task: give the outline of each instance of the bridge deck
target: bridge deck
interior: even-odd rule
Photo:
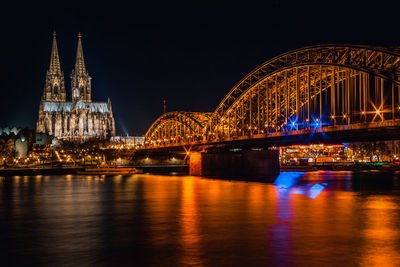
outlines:
[[[148,145],[138,150],[176,149],[180,150],[184,147],[191,147],[195,150],[206,148],[222,146],[224,147],[239,146],[281,146],[297,144],[314,143],[318,142],[329,143],[354,142],[400,139],[400,120],[389,120],[387,121],[365,123],[361,123],[346,125],[326,126],[315,128],[311,128],[265,134],[257,134],[249,136],[245,136],[225,138],[209,141],[186,142],[167,144],[155,146]]]

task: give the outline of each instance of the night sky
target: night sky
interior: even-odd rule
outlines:
[[[2,5],[1,24],[1,71],[0,126],[35,127],[47,69],[49,65],[53,30],[57,31],[57,41],[66,83],[67,97],[70,98],[70,75],[74,65],[78,32],[81,32],[86,66],[92,79],[92,101],[105,101],[110,97],[116,122],[117,133],[135,135],[144,134],[153,121],[163,112],[162,99],[167,100],[167,111],[181,110],[190,111],[213,111],[225,95],[243,76],[265,61],[289,50],[311,45],[330,43],[343,43],[377,45],[400,45],[400,19],[397,8],[382,1],[371,4],[368,0],[353,4],[349,1],[263,1],[262,4],[244,0],[237,4],[217,4],[217,2],[189,1],[182,3],[144,1],[139,3],[112,1],[100,2],[48,1],[30,1],[26,3],[19,1],[11,6]]]

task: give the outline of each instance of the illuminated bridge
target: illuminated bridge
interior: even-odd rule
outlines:
[[[370,140],[398,139],[400,130],[400,49],[396,48],[349,45],[319,45],[291,51],[269,60],[252,71],[233,87],[212,113],[183,112],[170,112],[159,117],[145,134],[146,150],[174,149],[181,147],[189,147],[208,150],[218,147],[240,147],[259,148],[299,143],[322,142],[336,142]]]

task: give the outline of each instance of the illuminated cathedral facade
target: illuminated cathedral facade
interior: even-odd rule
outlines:
[[[43,95],[39,107],[39,115],[36,127],[36,132],[49,134],[59,139],[65,140],[82,142],[92,138],[99,138],[104,139],[115,135],[115,124],[110,99],[106,102],[92,102],[91,97],[91,78],[86,70],[83,53],[81,35],[78,35],[78,42],[75,66],[71,75],[71,101],[67,101],[67,97],[64,80],[64,75],[61,69],[55,32],[54,32],[49,71],[47,71]]]

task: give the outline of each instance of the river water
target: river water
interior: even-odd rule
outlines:
[[[20,265],[79,266],[83,265],[110,266],[120,265],[151,266],[307,266],[324,265],[395,266],[400,263],[400,180],[397,174],[374,172],[355,173],[322,171],[306,173],[287,172],[281,174],[274,183],[267,183],[211,179],[198,177],[141,175],[108,177],[104,176],[67,176],[0,177],[0,252],[2,265]]]

